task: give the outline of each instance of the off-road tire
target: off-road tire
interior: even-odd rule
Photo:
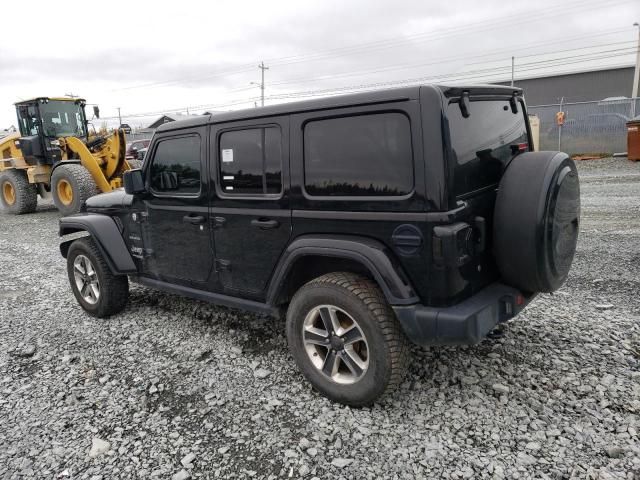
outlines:
[[[383,395],[397,387],[402,380],[407,369],[409,357],[409,344],[394,313],[376,284],[363,276],[345,272],[336,272],[321,276],[307,283],[296,292],[288,308],[286,326],[289,348],[300,370],[314,387],[322,394],[331,400],[352,406],[358,407],[370,405]],[[304,345],[302,330],[305,318],[311,310],[320,305],[334,305],[345,311],[356,320],[366,338],[369,362],[369,366],[361,378],[354,383],[347,385],[337,383],[321,373],[312,363]]]
[[[123,310],[128,302],[129,288],[127,275],[114,275],[111,271],[95,242],[91,237],[83,237],[76,240],[70,245],[67,256],[67,268],[69,281],[73,292],[78,302],[86,312],[95,317],[102,318],[111,316]],[[91,304],[84,300],[76,285],[74,274],[74,261],[78,255],[83,255],[90,260],[97,274],[98,281],[100,285],[100,293],[97,303]]]
[[[99,191],[90,173],[85,167],[80,164],[71,164],[67,165],[59,165],[53,172],[51,179],[51,189],[55,206],[64,215],[71,215],[80,212],[83,204],[90,197],[99,193]],[[58,186],[61,181],[66,182],[70,185],[72,192],[72,199],[68,202],[62,200],[59,196]]]
[[[127,161],[131,169],[141,169],[143,165],[143,160],[135,159],[127,160]]]
[[[0,205],[3,212],[17,215],[35,212],[37,205],[37,188],[35,184],[30,184],[25,171],[14,169],[8,169],[0,173]],[[8,202],[5,197],[5,187],[11,190],[13,198],[13,202]]]

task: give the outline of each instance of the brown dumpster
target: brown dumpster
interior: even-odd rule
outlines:
[[[627,151],[628,159],[635,161],[640,161],[640,120],[635,120],[627,122]]]

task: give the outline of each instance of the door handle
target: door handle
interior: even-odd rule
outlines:
[[[264,230],[269,229],[273,229],[279,227],[280,223],[276,220],[268,219],[254,219],[250,222],[252,226],[257,227]]]
[[[200,225],[205,223],[205,217],[200,215],[196,216],[192,215],[187,215],[183,217],[183,222],[188,223],[195,225]]]
[[[213,219],[213,227],[214,229],[221,228],[225,225],[226,221],[226,219],[225,217],[215,216]]]

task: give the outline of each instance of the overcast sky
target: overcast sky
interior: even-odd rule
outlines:
[[[510,78],[511,55],[516,56],[516,78],[634,63],[638,31],[631,25],[640,19],[640,0],[574,0],[500,1],[348,0],[275,1],[147,2],[122,1],[92,2],[84,1],[31,1],[28,6],[14,2],[15,21],[3,22],[0,49],[0,129],[16,123],[13,102],[35,96],[59,96],[72,93],[100,105],[102,117],[117,117],[116,107],[121,107],[123,119],[133,125],[145,125],[159,112],[189,109],[190,113],[253,107],[259,101],[260,89],[249,82],[260,82],[258,63],[265,60],[267,104],[362,87],[386,87],[397,81],[456,83],[479,83]]]

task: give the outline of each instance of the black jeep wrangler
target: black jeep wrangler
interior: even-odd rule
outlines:
[[[370,404],[401,381],[409,356],[408,340],[419,345],[466,344],[480,342],[496,325],[517,315],[537,292],[553,292],[566,280],[576,248],[579,217],[579,182],[575,166],[564,152],[534,152],[525,104],[520,89],[492,86],[464,87],[424,86],[350,95],[213,115],[165,124],[157,129],[142,169],[125,172],[124,189],[92,197],[86,202],[85,213],[60,219],[60,236],[85,230],[89,235],[60,243],[72,289],[80,305],[90,314],[103,318],[121,311],[127,303],[129,280],[161,290],[218,304],[277,316],[286,311],[287,340],[298,367],[315,388],[332,400],[355,406]]]

